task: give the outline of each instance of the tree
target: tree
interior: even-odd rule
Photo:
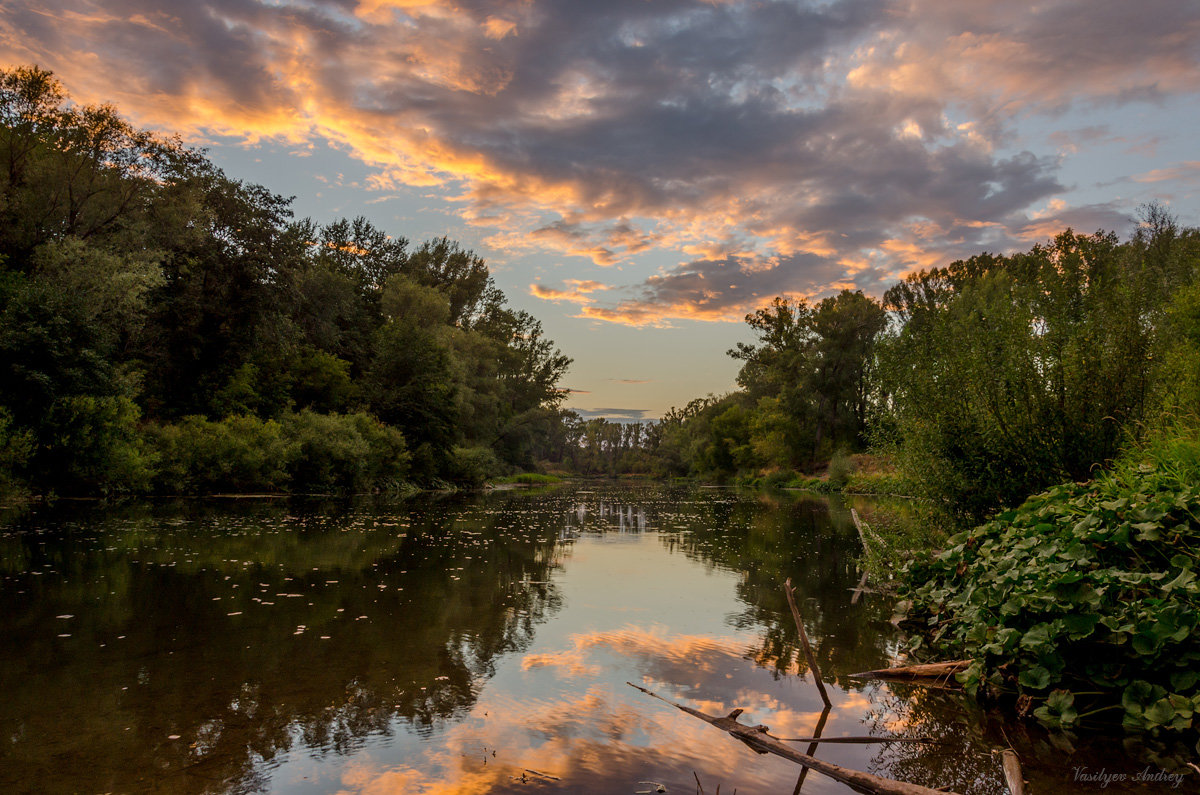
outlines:
[[[858,292],[844,291],[811,307],[804,299],[793,304],[781,296],[745,319],[758,335],[758,345],[740,344],[728,354],[745,362],[737,379],[757,408],[751,420],[753,445],[765,463],[788,467],[807,466],[825,459],[838,447],[858,449],[864,446],[876,340],[887,322],[880,304]]]
[[[925,494],[965,516],[977,519],[1001,505],[1013,503],[1042,487],[1067,478],[1083,479],[1117,452],[1125,431],[1144,419],[1152,371],[1153,324],[1147,322],[1151,306],[1130,259],[1130,250],[1110,234],[1078,235],[1069,230],[1047,243],[1007,258],[985,257],[911,277],[902,288],[889,291],[886,301],[909,320],[884,347],[884,381],[893,401],[903,465]],[[936,302],[913,302],[911,285],[944,284]]]

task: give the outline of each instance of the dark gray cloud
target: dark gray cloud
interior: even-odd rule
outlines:
[[[491,245],[512,251],[540,249],[587,257],[600,266],[618,264],[651,250],[676,252],[677,265],[619,295],[575,290],[587,317],[654,323],[670,317],[731,318],[777,293],[812,294],[845,285],[873,290],[902,272],[978,251],[1027,244],[1052,223],[1112,223],[1122,211],[1101,204],[1072,208],[1053,204],[1065,191],[1059,158],[1075,147],[1108,140],[1107,125],[1073,126],[1048,140],[1055,152],[1009,151],[1018,122],[1032,114],[1055,119],[1075,107],[1109,107],[1195,95],[1200,85],[1200,5],[1169,0],[1051,0],[1031,6],[1000,0],[834,0],[810,3],[790,0],[464,0],[423,4],[408,0],[14,0],[0,8],[0,57],[11,62],[35,61],[60,73],[74,94],[90,100],[110,99],[145,123],[207,134],[331,141],[372,166],[376,188],[402,181],[455,197],[466,220],[492,229]],[[566,292],[541,286],[535,294],[566,301]]]

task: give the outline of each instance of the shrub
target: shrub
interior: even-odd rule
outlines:
[[[34,436],[29,430],[15,427],[11,415],[6,408],[0,407],[0,496],[21,485],[28,461],[34,447]]]
[[[847,452],[843,449],[838,449],[831,458],[827,467],[827,479],[831,490],[839,491],[845,488],[855,470],[855,466]]]
[[[199,416],[191,416],[174,425],[154,425],[147,428],[146,437],[160,459],[154,482],[156,490],[169,493],[206,493],[216,491],[254,491],[283,489],[288,481],[287,464],[292,452],[279,423],[250,416],[236,415],[215,423]]]
[[[496,455],[489,447],[477,446],[473,447],[456,447],[452,450],[446,471],[446,477],[453,483],[469,486],[479,486],[500,471],[501,465]]]
[[[292,446],[292,455],[287,465],[292,491],[359,492],[398,486],[406,476],[409,459],[402,434],[398,430],[384,425],[369,415],[360,413],[347,415],[317,413],[306,410],[283,418],[284,435]]]
[[[38,468],[49,484],[70,492],[130,492],[146,489],[151,479],[155,462],[153,453],[146,448],[137,428],[140,411],[128,397],[76,395],[56,400],[50,408],[43,426]]]
[[[307,411],[286,415],[279,421],[237,415],[217,422],[192,416],[175,425],[157,425],[147,428],[147,435],[160,460],[155,483],[157,490],[169,493],[208,493],[216,491],[278,491],[355,492],[398,487],[408,474],[409,457],[402,434],[367,414],[323,414]]]

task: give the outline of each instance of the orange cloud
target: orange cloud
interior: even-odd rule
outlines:
[[[587,303],[592,301],[591,293],[610,289],[607,285],[591,280],[585,280],[567,279],[564,284],[570,285],[568,289],[562,290],[551,288],[537,283],[529,285],[529,293],[544,300],[557,301],[565,300],[580,303]]]
[[[1200,161],[1187,161],[1169,168],[1157,169],[1141,174],[1132,177],[1133,181],[1143,183],[1155,183],[1167,181],[1193,181],[1200,176]]]
[[[764,762],[743,745],[697,720],[618,683],[601,679],[616,655],[621,665],[645,672],[637,680],[649,688],[708,713],[724,715],[737,706],[747,711],[745,723],[765,722],[778,737],[808,735],[821,717],[819,709],[795,705],[778,686],[776,675],[746,662],[746,639],[673,633],[662,627],[630,625],[611,632],[586,632],[570,636],[567,648],[525,654],[520,669],[531,695],[483,690],[471,713],[439,731],[436,743],[421,743],[421,753],[397,759],[369,748],[352,756],[341,769],[339,795],[460,795],[507,791],[524,775],[526,785],[551,784],[564,792],[627,776],[630,781],[649,778],[690,787],[693,771],[736,771],[738,787],[772,792],[795,783],[795,768],[772,759]],[[832,688],[834,707],[827,718],[826,735],[862,734],[861,724],[875,707],[869,694]],[[864,748],[844,748],[842,754],[859,756],[861,768],[874,751]],[[572,675],[572,688],[563,688],[542,677]],[[744,668],[746,683],[731,682],[726,673]],[[809,686],[796,680],[807,701],[817,701]],[[695,689],[704,695],[689,698],[686,693]],[[901,716],[890,717],[900,727]]]
[[[700,277],[643,283],[635,300],[583,309],[583,316],[637,325],[664,325],[669,319],[734,320],[770,295],[816,291],[844,283],[869,288],[877,274],[930,265],[940,258],[1023,242],[1028,210],[1067,190],[1055,180],[1059,155],[998,157],[1023,117],[1078,105],[1194,96],[1200,77],[1193,46],[1200,37],[1200,14],[1183,3],[1150,15],[1128,6],[1060,0],[1015,13],[1010,3],[918,0],[845,18],[841,2],[802,8],[789,3],[705,2],[645,5],[635,13],[605,4],[548,4],[532,0],[361,0],[351,6],[204,0],[164,8],[148,0],[128,0],[111,12],[103,0],[14,0],[0,9],[0,58],[52,67],[81,102],[112,101],[138,123],[180,132],[193,141],[283,142],[302,153],[318,143],[343,150],[367,165],[366,189],[387,195],[422,185],[502,255],[544,250],[611,267],[659,251],[701,263],[736,260],[745,278],[718,290]],[[1191,162],[1133,177],[1146,185],[1193,178]],[[536,287],[547,300],[581,300],[568,292]],[[923,222],[946,233],[942,242],[914,228]]]

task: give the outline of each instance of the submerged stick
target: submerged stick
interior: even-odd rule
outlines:
[[[864,551],[868,551],[869,545],[865,536],[862,523],[855,508],[850,508],[850,514],[861,541]]]
[[[1001,755],[1002,770],[1007,787],[1012,795],[1026,795],[1026,789],[1018,755],[1011,749],[1005,749]]]
[[[831,711],[831,707],[827,703],[813,731],[813,737],[805,753],[809,756],[815,756],[819,746],[818,744],[822,735],[824,728]],[[796,785],[792,795],[799,795],[803,786],[810,768],[806,766],[802,766]]]
[[[862,594],[866,591],[866,587],[869,575],[869,572],[864,571],[860,580],[856,588],[852,589],[853,593],[851,600],[851,605],[856,605]]]
[[[765,726],[749,726],[739,723],[736,718],[744,711],[737,708],[724,717],[715,717],[672,701],[628,681],[629,686],[723,730],[760,753],[771,753],[812,769],[867,795],[934,795],[944,792],[919,785],[884,778],[831,763],[797,751],[770,734]]]
[[[805,654],[817,688],[826,707],[831,706],[831,702],[825,688],[817,662],[810,643],[801,617],[793,597],[793,590],[789,577],[784,584],[784,590],[796,624]]]
[[[921,664],[882,669],[852,674],[848,675],[853,678],[902,680],[919,681],[925,679],[934,679],[945,680],[954,675],[967,669],[972,663],[971,659],[936,663]]]
[[[531,769],[525,768],[524,770],[537,776],[545,778],[551,780],[557,781],[561,780],[560,778],[552,775]]]

